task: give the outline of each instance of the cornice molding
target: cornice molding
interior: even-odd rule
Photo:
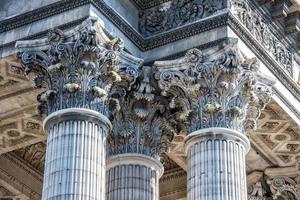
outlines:
[[[71,21],[73,22],[67,23],[56,27],[59,29],[65,30],[78,25],[82,23],[82,22],[88,18],[89,17],[84,17],[77,20]],[[43,37],[46,37],[50,29],[34,34],[30,35],[26,37],[21,38],[18,40],[32,40],[39,39]],[[0,45],[0,49],[3,48],[14,48],[16,41],[15,41]],[[0,25],[1,27],[1,22]]]
[[[178,179],[180,177],[185,177],[187,175],[186,170],[185,172],[182,168],[178,167],[178,168],[173,169],[165,172],[163,176],[160,178],[160,182],[162,183],[164,182]]]
[[[229,14],[229,17],[228,24],[231,28],[240,38],[249,48],[250,50],[254,52],[257,57],[266,65],[269,70],[273,72],[274,76],[279,79],[282,84],[291,92],[298,101],[300,101],[300,88],[298,85],[285,71],[268,53],[253,37],[253,36],[249,34],[247,29],[231,14]]]
[[[24,170],[24,172],[31,176],[38,181],[42,183],[43,181],[43,175],[38,171],[31,166],[25,161],[14,153],[12,152],[10,152],[6,154],[1,155],[13,163],[20,168]]]
[[[59,1],[55,3],[47,5],[32,11],[26,12],[17,16],[4,20],[0,22],[0,33],[4,32],[23,26],[48,17],[76,8],[87,4],[91,2],[91,0],[62,0],[64,1]]]
[[[273,88],[273,91],[274,93],[286,106],[295,114],[298,119],[300,119],[300,113],[288,99],[284,96],[283,96],[279,90],[275,88]]]
[[[14,176],[13,176],[0,168],[0,177],[4,180],[8,182],[12,183],[13,186],[20,189],[26,196],[30,197],[30,199],[41,199],[41,195],[32,190],[29,186],[21,182],[21,180],[20,180]]]
[[[166,2],[171,1],[169,0],[131,0],[137,7],[138,5],[138,8],[143,10],[159,5]]]

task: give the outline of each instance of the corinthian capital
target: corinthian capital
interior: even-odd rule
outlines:
[[[121,95],[119,90],[113,90],[113,96],[123,96],[123,99],[120,100],[120,110],[114,113],[112,121],[113,129],[108,138],[108,151],[110,156],[127,153],[135,153],[142,154],[156,158],[159,158],[161,152],[166,151],[172,138],[172,133],[165,115],[168,113],[166,111],[167,99],[160,96],[155,87],[153,73],[151,67],[143,67],[140,73],[130,91],[122,91]]]
[[[121,39],[117,38],[110,40],[104,33],[98,22],[95,18],[89,18],[77,27],[69,31],[64,32],[58,29],[54,29],[49,32],[48,38],[34,41],[21,41],[16,44],[20,51],[18,55],[24,68],[26,75],[32,72],[35,76],[33,80],[35,87],[47,89],[37,97],[39,104],[39,109],[42,113],[49,114],[57,110],[74,107],[77,108],[88,108],[102,113],[107,115],[107,110],[106,101],[112,85],[116,83],[126,84],[133,81],[135,75],[131,73],[133,71],[127,68],[136,68],[139,65],[127,65],[131,57],[123,51],[123,43]]]
[[[171,98],[169,107],[177,112],[175,121],[185,124],[185,131],[189,133],[200,129],[214,127],[220,127],[233,129],[244,133],[248,129],[254,129],[257,118],[260,116],[260,112],[270,100],[272,91],[271,89],[272,81],[260,74],[258,61],[254,58],[250,59],[244,59],[240,54],[236,46],[236,41],[225,46],[220,55],[212,58],[208,55],[204,55],[200,50],[196,49],[189,50],[184,57],[176,60],[168,61],[158,61],[153,64],[157,69],[155,76],[162,91],[162,95]]]
[[[294,179],[287,176],[279,176],[272,178],[269,179],[268,182],[269,185],[274,199],[287,199],[296,200],[299,198],[300,194],[300,175],[299,175],[294,178]]]

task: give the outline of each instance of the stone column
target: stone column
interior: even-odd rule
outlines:
[[[237,40],[232,39],[220,49],[217,53],[210,55],[204,55],[200,50],[196,49],[189,50],[183,58],[171,61],[161,61],[154,64],[157,68],[156,78],[164,96],[171,98],[170,105],[174,111],[175,121],[181,125],[181,134],[186,134],[185,143],[188,165],[188,200],[200,200],[204,199],[211,200],[247,200],[246,170],[245,172],[245,155],[248,151],[250,147],[249,141],[246,136],[247,131],[254,129],[257,118],[260,116],[260,112],[265,106],[271,98],[271,89],[272,81],[267,77],[263,77],[259,71],[258,63],[256,59],[246,59],[241,56],[237,48]]]
[[[160,153],[168,148],[169,143],[172,138],[172,134],[168,128],[168,124],[163,115],[167,114],[164,110],[166,102],[164,99],[154,95],[154,88],[151,81],[152,69],[149,67],[144,67],[141,74],[137,79],[131,90],[127,92],[124,98],[120,103],[120,111],[114,114],[114,118],[112,121],[113,129],[108,138],[107,179],[107,200],[139,200],[143,199],[152,200],[159,200],[159,186],[158,188],[159,179],[163,173],[163,166],[160,161]],[[114,93],[111,95],[118,95]]]
[[[188,199],[207,199],[211,200],[226,199],[247,200],[247,190],[245,169],[245,156],[250,147],[249,139],[243,135],[231,129],[217,128],[208,128],[199,130],[188,135],[186,139],[186,145],[188,165]]]
[[[70,108],[54,112],[47,117],[44,121],[44,128],[48,134],[44,176],[43,191],[43,199],[104,199],[105,186],[103,181],[105,177],[106,137],[108,132],[111,127],[109,120],[104,116],[98,112],[88,109],[74,108]]]
[[[161,163],[157,160],[150,157],[139,154],[132,154],[128,153],[126,154],[122,154],[110,157],[107,162],[107,200],[137,200],[141,199],[158,200],[159,198],[159,179],[163,172],[163,167]]]
[[[44,179],[42,199],[46,200],[63,199],[91,199],[104,200],[105,196],[106,146],[107,134],[111,128],[111,124],[107,117],[108,113],[107,104],[110,104],[110,99],[106,98],[111,86],[120,81],[119,68],[119,59],[123,53],[120,39],[108,40],[96,20],[92,18],[85,21],[73,30],[64,33],[56,28],[50,32],[47,40],[23,41],[18,42],[17,46],[20,50],[19,56],[26,74],[35,73],[34,81],[35,87],[48,88],[37,97],[40,113],[48,116],[44,121],[44,128],[48,135],[47,142]]]

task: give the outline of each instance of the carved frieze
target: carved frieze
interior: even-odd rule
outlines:
[[[178,124],[183,124],[184,132],[188,133],[205,128],[216,127],[230,128],[243,133],[249,129],[255,129],[257,119],[260,115],[261,111],[269,101],[272,93],[271,86],[273,82],[259,73],[259,65],[257,59],[245,59],[240,55],[235,43],[237,41],[232,41],[225,46],[220,56],[207,60],[201,51],[197,49],[189,50],[184,57],[176,60],[168,61],[158,61],[154,63],[158,70],[155,76],[162,91],[162,95],[170,98],[169,105],[176,114],[175,119]]]
[[[226,7],[226,1],[224,0],[172,0],[162,4],[158,6],[153,7],[143,11],[140,14],[139,27],[140,31],[144,36],[148,36],[166,31],[195,21],[209,16],[214,14],[218,11]]]
[[[45,158],[46,152],[46,145],[44,142],[40,142],[26,147],[24,148],[18,149],[14,151],[15,154],[26,161],[26,162],[39,171],[39,172],[44,173]]]
[[[170,140],[172,140],[172,134],[166,116],[167,112],[166,107],[167,103],[165,98],[160,97],[157,93],[153,81],[153,73],[151,67],[143,67],[140,74],[136,79],[135,83],[129,90],[125,90],[120,91],[120,87],[112,88],[112,97],[122,97],[120,101],[116,100],[116,104],[119,104],[119,110],[114,112],[112,121],[113,129],[108,138],[108,149],[109,155],[115,155],[125,153],[139,153],[159,159],[160,154],[166,151],[170,144]]]
[[[293,78],[293,52],[291,49],[287,49],[283,43],[273,34],[269,26],[269,22],[267,22],[259,12],[251,7],[247,1],[241,0],[231,0],[231,11],[249,31],[249,32],[267,51],[285,70]]]

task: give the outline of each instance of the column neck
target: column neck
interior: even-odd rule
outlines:
[[[127,153],[118,155],[108,157],[107,162],[107,171],[110,169],[116,167],[114,166],[129,165],[138,165],[145,166],[154,170],[158,172],[158,178],[159,178],[163,175],[164,169],[164,168],[160,161],[149,156],[143,155],[144,154],[130,153]]]
[[[235,141],[243,145],[246,153],[250,150],[250,142],[248,138],[244,135],[238,132],[231,129],[221,128],[205,128],[207,129],[203,129],[193,132],[187,136],[186,137],[184,141],[185,145],[186,153],[194,144],[199,143],[202,141],[211,140],[228,141],[230,140]]]
[[[61,122],[59,121],[72,120],[73,120],[94,121],[98,123],[99,121],[103,123],[103,126],[107,127],[108,131],[112,129],[112,127],[111,123],[107,117],[100,113],[89,109],[77,108],[67,108],[69,109],[65,109],[57,111],[52,113],[44,119],[43,126],[44,130],[46,131],[48,127],[51,127],[53,123],[54,124]]]

